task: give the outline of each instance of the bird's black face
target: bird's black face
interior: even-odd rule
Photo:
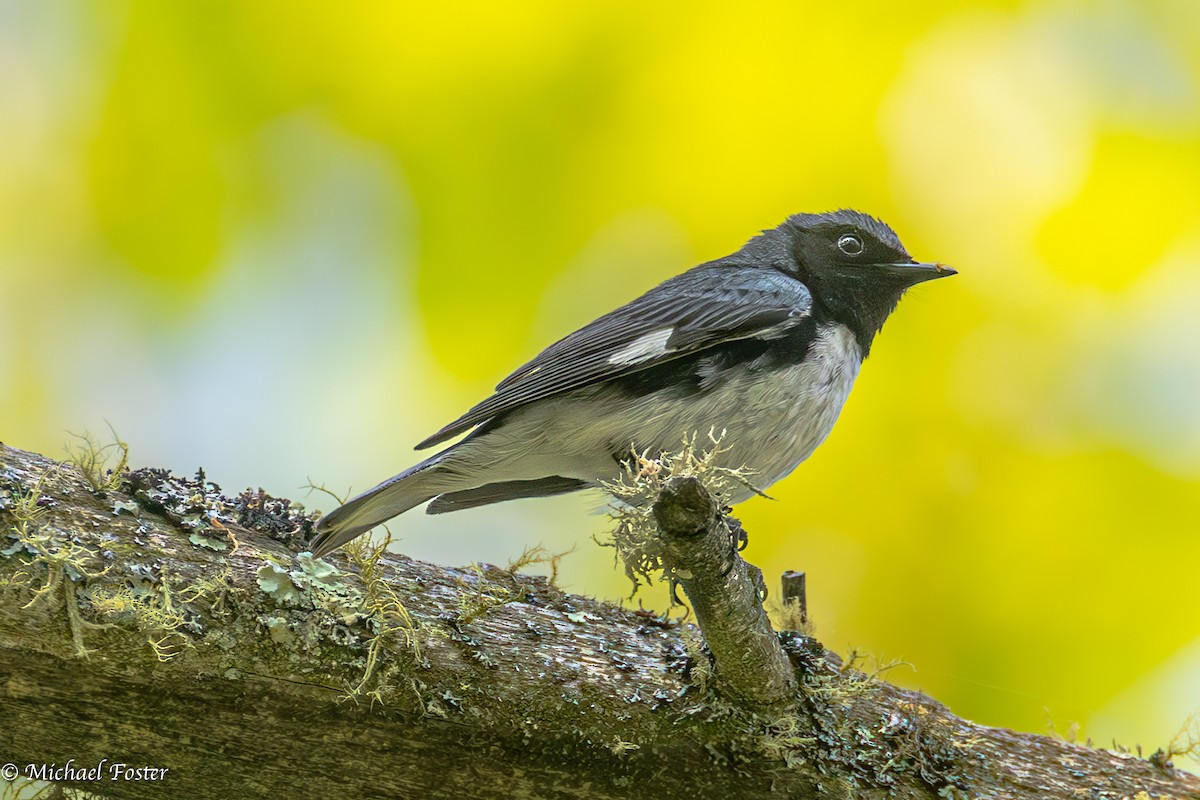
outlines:
[[[940,264],[915,262],[890,227],[876,219],[852,210],[840,211],[792,216],[784,225],[791,235],[792,251],[798,276],[813,293],[815,306],[831,319],[847,325],[855,334],[865,355],[873,339],[906,290],[917,283],[954,274],[955,270]]]

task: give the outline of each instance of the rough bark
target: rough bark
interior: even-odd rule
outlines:
[[[812,639],[791,632],[779,637],[798,688],[786,708],[764,715],[747,711],[720,693],[711,658],[697,629],[560,592],[544,580],[485,566],[454,570],[388,554],[331,557],[337,572],[297,554],[306,524],[286,503],[252,492],[224,499],[211,484],[144,472],[99,496],[76,469],[0,444],[0,764],[102,767],[101,778],[61,781],[105,796],[203,798],[294,796],[494,798],[759,797],[773,790],[790,796],[1051,798],[1200,797],[1200,779],[1164,765],[1045,737],[980,726],[956,717],[925,695],[902,690],[846,666]],[[168,769],[155,780],[109,780],[113,763]]]
[[[761,601],[763,580],[761,571],[744,562],[735,548],[737,539],[715,501],[696,476],[677,476],[666,481],[652,510],[665,546],[667,567],[683,587],[714,660],[716,684],[722,693],[759,712],[771,713],[795,702],[796,676],[767,617]]]

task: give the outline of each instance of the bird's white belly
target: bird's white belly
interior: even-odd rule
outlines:
[[[720,435],[722,448],[729,448],[719,459],[723,466],[749,469],[751,482],[762,490],[789,474],[829,435],[857,375],[863,357],[854,337],[845,326],[834,325],[816,339],[802,363],[767,374],[738,367],[707,391],[687,397],[670,397],[668,392],[650,394],[619,404],[597,402],[592,391],[582,391],[547,400],[514,413],[499,429],[487,435],[487,456],[471,465],[483,471],[494,465],[506,480],[530,480],[552,475],[580,478],[592,482],[612,480],[620,476],[612,454],[630,444],[642,451],[678,451],[683,437],[696,434],[702,442],[711,430]],[[729,502],[740,502],[753,495],[749,489]]]
[[[731,374],[728,381],[705,396],[666,403],[646,434],[646,446],[639,437],[638,447],[648,446],[653,450],[678,450],[683,434],[706,436],[710,429],[722,435],[721,446],[729,449],[719,457],[719,462],[730,468],[746,467],[751,473],[750,482],[762,490],[788,475],[818,447],[830,433],[857,376],[862,355],[851,332],[839,325],[817,340],[803,363],[774,372],[769,377],[747,372]],[[753,493],[749,489],[731,500],[734,504],[750,497]]]

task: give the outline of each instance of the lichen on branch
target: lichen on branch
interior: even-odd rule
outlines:
[[[631,447],[630,457],[622,461],[622,474],[618,480],[604,483],[604,487],[616,500],[609,510],[615,526],[607,535],[595,537],[598,544],[616,549],[616,555],[632,585],[632,596],[642,586],[651,584],[658,580],[671,580],[675,577],[663,558],[664,553],[652,507],[669,479],[676,477],[695,477],[719,504],[724,505],[737,488],[749,487],[758,492],[751,482],[753,472],[745,467],[731,468],[719,464],[719,457],[729,449],[720,445],[725,434],[711,430],[705,436],[695,433],[684,436],[678,452],[653,454]]]

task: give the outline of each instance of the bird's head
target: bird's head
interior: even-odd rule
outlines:
[[[955,270],[942,264],[918,262],[911,257],[889,225],[863,213],[845,209],[818,214],[798,214],[791,217],[777,229],[791,245],[786,265],[812,292],[815,308],[833,320],[847,325],[854,333],[864,353],[868,352],[872,340],[908,288],[922,282],[955,274]]]

